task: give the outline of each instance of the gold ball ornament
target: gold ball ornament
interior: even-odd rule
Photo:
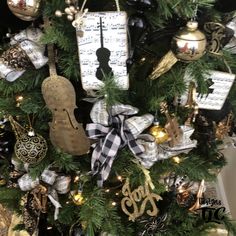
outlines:
[[[85,201],[83,196],[82,195],[82,191],[75,191],[71,193],[72,199],[75,205],[79,206],[83,205]]]
[[[203,56],[205,54],[207,42],[206,37],[199,29],[198,31],[198,23],[194,21],[188,21],[186,27],[185,27],[179,30],[173,38],[171,44],[171,48],[177,59],[178,59],[185,62],[189,62],[197,60]]]
[[[6,185],[7,182],[6,179],[0,177],[0,186],[2,186]]]
[[[9,8],[13,14],[22,20],[26,21],[30,21],[34,20],[38,17],[40,12],[41,0],[7,0],[7,3]]]
[[[156,143],[160,144],[165,142],[168,141],[169,137],[167,132],[166,132],[165,128],[161,127],[159,124],[159,122],[154,122],[154,124],[150,129],[150,131],[149,131],[152,136],[154,136]]]
[[[22,134],[19,139],[17,139],[14,149],[15,151],[16,157],[25,163],[31,164],[35,164],[39,162],[46,156],[47,150],[48,149],[46,140],[41,136],[40,135],[30,132],[27,134]]]

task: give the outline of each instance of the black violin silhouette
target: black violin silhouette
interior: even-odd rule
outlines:
[[[96,53],[98,62],[99,62],[99,67],[98,67],[96,72],[96,76],[99,80],[103,80],[105,75],[113,75],[112,69],[109,65],[108,63],[110,59],[110,54],[111,54],[110,50],[104,47],[103,38],[103,30],[102,21],[102,17],[100,17],[100,26],[99,24],[100,30],[100,37],[101,47],[97,49]]]

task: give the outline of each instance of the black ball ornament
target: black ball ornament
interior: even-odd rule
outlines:
[[[146,31],[148,30],[149,26],[146,19],[143,15],[139,14],[133,14],[135,15],[131,15],[128,20],[128,24],[131,40],[131,46],[133,47],[137,44],[139,40]]]
[[[130,6],[136,9],[136,10],[141,12],[151,10],[157,7],[157,5],[155,1],[151,0],[127,0],[126,2],[128,6]]]

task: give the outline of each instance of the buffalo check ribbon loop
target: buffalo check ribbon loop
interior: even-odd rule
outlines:
[[[141,155],[145,151],[143,147],[137,143],[135,138],[126,122],[127,115],[132,114],[131,110],[133,106],[126,105],[120,104],[120,107],[116,106],[114,108],[116,112],[111,111],[110,115],[103,114],[102,116],[108,118],[108,122],[104,120],[103,124],[97,123],[93,123],[87,124],[86,130],[88,137],[92,140],[97,141],[91,146],[95,149],[92,154],[91,166],[93,175],[97,175],[97,182],[98,186],[102,187],[104,182],[108,177],[111,170],[112,165],[117,155],[119,149],[121,149],[127,145],[135,157]],[[102,115],[96,111],[91,116],[92,118],[96,112],[97,117]],[[133,114],[136,114],[136,108],[134,108]],[[127,106],[127,114],[125,111],[126,107]],[[108,126],[105,125],[107,122]]]

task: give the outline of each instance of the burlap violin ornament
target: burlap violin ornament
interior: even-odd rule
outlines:
[[[77,107],[76,104],[76,100],[75,91],[70,81],[62,76],[58,76],[56,72],[53,49],[53,45],[48,45],[48,51],[50,72],[50,76],[44,80],[42,86],[42,90],[43,96],[47,106],[51,111],[53,116],[53,120],[49,123],[50,127],[50,139],[53,145],[61,150],[66,153],[73,155],[81,155],[85,154],[89,151],[90,145],[89,139],[88,139],[82,126],[82,124],[78,123],[74,115],[74,111]]]

